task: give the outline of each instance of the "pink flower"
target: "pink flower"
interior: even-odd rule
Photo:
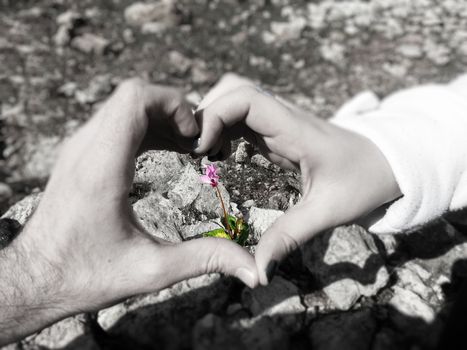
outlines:
[[[216,166],[212,164],[210,165],[205,166],[205,174],[200,177],[201,181],[204,183],[209,184],[213,187],[217,187],[219,182],[219,175],[218,177]]]

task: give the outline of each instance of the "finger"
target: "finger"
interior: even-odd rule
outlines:
[[[257,266],[260,285],[267,285],[274,274],[275,270],[280,262],[290,253],[318,233],[328,228],[332,225],[323,211],[319,209],[315,210],[312,205],[304,202],[300,202],[275,221],[267,230],[260,239],[256,249],[255,258]]]
[[[198,106],[196,110],[201,110],[205,108],[214,101],[218,98],[234,90],[243,86],[255,86],[254,82],[248,79],[233,73],[225,73],[219,81],[208,93],[202,100]]]
[[[127,172],[135,157],[140,149],[164,149],[178,150],[182,148],[187,148],[188,141],[184,143],[180,140],[190,139],[190,143],[199,132],[199,128],[188,104],[177,90],[171,88],[149,84],[139,79],[131,79],[122,83],[89,124],[88,129],[90,143],[87,143],[91,149],[91,158],[95,159],[92,163],[98,164],[109,173],[120,174]]]
[[[180,244],[157,246],[156,253],[152,252],[145,263],[139,267],[139,271],[147,278],[140,281],[143,288],[163,288],[185,279],[208,273],[218,272],[237,277],[252,289],[258,285],[258,277],[254,258],[247,251],[231,241],[220,238],[202,238],[184,242]],[[148,278],[152,279],[153,281],[146,280]],[[148,292],[151,290],[142,290]]]
[[[284,126],[284,119],[288,117],[286,108],[270,96],[261,93],[253,87],[242,87],[218,98],[201,111],[197,112],[198,122],[202,130],[201,134],[199,147],[195,151],[199,154],[208,152],[216,143],[221,136],[224,129],[230,128],[238,123],[243,123],[248,127],[263,137],[270,137],[285,132],[280,128]]]

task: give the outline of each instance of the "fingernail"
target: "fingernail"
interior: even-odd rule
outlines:
[[[199,136],[198,138],[196,138],[193,142],[192,149],[195,150],[200,146],[201,140]]]
[[[265,271],[268,282],[270,282],[274,276],[276,272],[278,265],[277,261],[273,260],[269,262],[269,263],[267,266]]]
[[[236,271],[236,276],[245,283],[248,287],[252,288],[256,287],[257,283],[256,277],[254,275],[251,271],[246,268],[238,268]]]
[[[223,159],[223,153],[224,152],[220,151],[218,153],[212,156],[208,156],[208,160],[212,162],[214,161],[218,161],[222,159]]]

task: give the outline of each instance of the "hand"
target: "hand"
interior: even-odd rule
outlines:
[[[285,213],[265,232],[257,246],[255,257],[261,284],[265,285],[278,262],[290,252],[323,230],[350,222],[370,212],[401,195],[392,171],[384,156],[372,142],[363,136],[343,129],[318,118],[294,106],[255,87],[251,82],[233,75],[228,75],[218,83],[205,98],[198,109],[198,119],[202,130],[200,140],[196,153],[222,154],[222,158],[228,157],[230,150],[230,140],[242,136],[257,146],[263,155],[276,164],[284,168],[300,170],[302,177],[302,198],[299,203]]]
[[[0,297],[7,298],[0,306],[0,343],[28,334],[54,321],[76,313],[100,309],[132,295],[158,290],[186,278],[210,272],[221,272],[238,277],[252,288],[258,283],[255,262],[251,255],[235,243],[221,239],[207,238],[175,244],[150,237],[134,216],[128,197],[134,174],[134,159],[139,151],[149,148],[163,148],[187,152],[191,150],[193,138],[199,131],[189,105],[176,90],[164,87],[150,85],[138,80],[130,80],[122,84],[97,114],[64,145],[39,206],[23,232],[0,254],[0,266],[13,268],[9,275],[3,272],[0,281]]]

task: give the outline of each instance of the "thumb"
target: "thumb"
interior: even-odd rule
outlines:
[[[257,246],[255,257],[258,272],[259,282],[262,285],[267,285],[274,274],[280,261],[284,259],[291,252],[320,232],[332,226],[331,222],[326,219],[326,215],[322,215],[322,207],[314,211],[314,205],[302,201],[288,211],[274,222],[266,231],[261,238]]]
[[[208,273],[217,272],[224,273],[238,278],[251,288],[258,286],[258,276],[254,259],[252,255],[245,249],[233,242],[222,238],[202,238],[184,242],[176,245],[169,245],[161,247],[160,256],[165,266],[165,275],[167,279],[164,283],[169,285],[188,278]]]

